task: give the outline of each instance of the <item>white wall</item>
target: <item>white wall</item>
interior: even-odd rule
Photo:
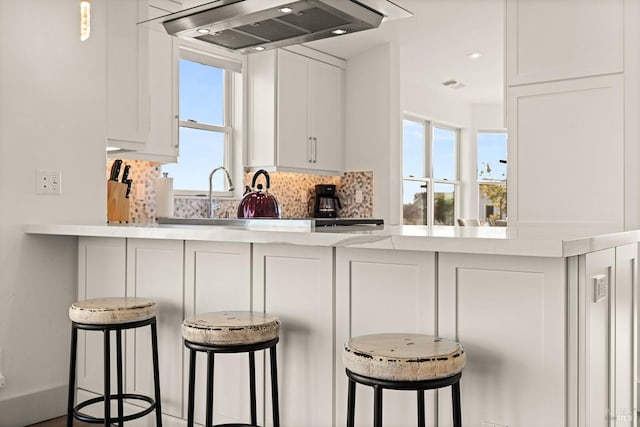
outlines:
[[[345,154],[345,170],[372,170],[374,174],[374,206],[373,215],[384,219],[386,224],[398,224],[401,220],[401,181],[399,173],[401,160],[398,148],[401,140],[401,119],[398,60],[398,48],[392,44],[384,44],[369,50],[348,60],[345,82],[346,101],[345,112],[346,133]]]
[[[0,391],[0,427],[20,426],[63,413],[65,407],[70,326],[67,315],[68,305],[75,299],[77,278],[77,252],[75,238],[25,236],[20,229],[24,223],[104,221],[105,213],[105,47],[103,18],[104,0],[93,0],[92,38],[82,44],[79,40],[78,0],[32,0],[10,1],[1,0],[0,5],[0,190],[0,346],[3,353],[2,370],[8,385]],[[37,168],[62,170],[62,196],[35,195],[35,172]]]

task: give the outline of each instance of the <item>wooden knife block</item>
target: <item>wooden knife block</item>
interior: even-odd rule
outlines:
[[[110,180],[107,183],[107,216],[108,222],[128,222],[129,218],[129,208],[130,204],[128,198],[126,198],[127,184],[126,184]]]

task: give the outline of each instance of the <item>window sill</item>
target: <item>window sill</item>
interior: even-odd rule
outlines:
[[[176,191],[174,194],[174,198],[191,199],[208,200],[209,196],[208,194],[203,194],[202,192],[192,191],[194,192],[180,191]],[[236,199],[234,193],[230,191],[216,191],[218,192],[212,192],[211,198],[215,199]]]

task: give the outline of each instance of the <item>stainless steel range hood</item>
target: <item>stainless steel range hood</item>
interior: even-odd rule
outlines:
[[[350,0],[218,0],[162,17],[155,20],[160,21],[169,34],[200,40],[242,53],[248,53],[321,39],[378,27],[385,16],[358,1]]]

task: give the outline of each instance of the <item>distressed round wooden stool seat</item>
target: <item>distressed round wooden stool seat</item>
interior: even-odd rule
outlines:
[[[462,427],[460,396],[460,380],[466,361],[466,355],[461,345],[457,342],[428,335],[404,333],[384,333],[354,337],[346,343],[342,354],[348,381],[347,427],[355,427],[356,383],[372,387],[374,391],[374,412],[373,427],[382,427],[383,397],[383,389],[416,391],[417,395],[417,426],[422,427],[426,426],[425,405],[425,391],[451,386],[453,427]]]
[[[69,309],[69,317],[73,322],[85,324],[119,324],[140,321],[149,319],[155,316],[157,306],[155,301],[146,298],[130,297],[116,298],[102,298],[85,300],[74,302]]]
[[[277,317],[263,313],[246,311],[205,312],[182,322],[182,332],[185,347],[189,348],[189,365],[187,427],[194,427],[196,367],[196,353],[201,352],[207,355],[205,426],[210,427],[236,426],[257,427],[258,414],[257,407],[257,393],[255,363],[255,352],[260,350],[269,351],[269,364],[270,368],[273,427],[280,427],[279,414],[278,383],[276,346],[279,340],[280,321]],[[214,366],[215,355],[219,353],[248,353],[249,358],[250,424],[214,424],[213,414]]]
[[[186,341],[202,344],[229,345],[244,345],[270,341],[279,337],[280,322],[277,317],[262,313],[246,311],[226,311],[220,312],[203,313],[192,318],[184,320],[182,329],[183,337]]]
[[[427,335],[402,333],[387,333],[361,336],[353,338],[345,344],[343,359],[345,367],[352,372],[368,377],[394,381],[424,381],[452,376],[462,371],[465,365],[466,358],[462,346],[457,342]]]

